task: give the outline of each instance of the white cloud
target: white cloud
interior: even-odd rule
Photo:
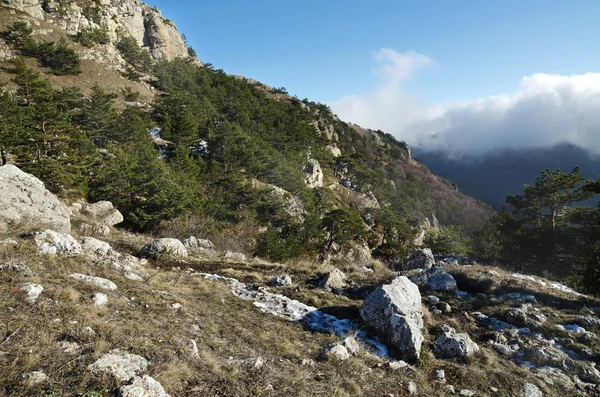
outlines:
[[[505,148],[545,147],[564,142],[572,143],[600,153],[600,73],[566,76],[540,73],[524,77],[515,92],[491,96],[472,101],[457,101],[447,106],[429,105],[416,95],[408,94],[403,88],[402,84],[421,69],[432,64],[432,60],[423,55],[413,52],[401,54],[385,48],[377,53],[376,58],[379,66],[375,73],[379,78],[378,84],[373,91],[366,94],[345,97],[330,106],[342,119],[354,122],[364,127],[384,130],[413,145],[428,149],[443,149],[453,153],[480,154],[489,150]]]

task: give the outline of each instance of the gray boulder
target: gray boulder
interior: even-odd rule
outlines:
[[[464,333],[458,333],[452,328],[445,325],[443,328],[444,332],[439,336],[434,345],[434,354],[439,358],[467,358],[479,352],[479,347],[476,343],[472,341],[468,334]]]
[[[457,291],[457,285],[455,279],[441,268],[442,267],[434,266],[427,270],[411,278],[411,281],[417,285],[422,289],[426,290],[444,292],[448,293]]]
[[[5,271],[15,272],[20,273],[24,275],[29,276],[33,275],[33,273],[30,268],[24,265],[16,264],[0,264],[0,272]]]
[[[140,356],[124,352],[118,350],[114,350],[104,355],[94,363],[89,365],[88,368],[94,375],[100,375],[107,374],[113,377],[118,381],[123,382],[127,381],[148,369],[148,361],[144,358]]]
[[[111,248],[110,244],[103,241],[90,237],[83,237],[80,241],[82,251],[84,254],[94,258],[94,259],[99,260],[117,259],[119,254]]]
[[[116,209],[114,207],[112,203],[107,201],[101,201],[93,204],[87,204],[80,210],[80,214],[84,216],[89,220],[97,224],[107,226],[113,226],[124,221],[123,215]]]
[[[407,270],[414,269],[429,269],[435,264],[435,260],[431,250],[428,248],[421,249],[415,250],[403,264],[403,269]]]
[[[47,230],[35,234],[34,239],[37,248],[37,252],[41,254],[51,255],[55,255],[57,254],[65,256],[77,256],[82,254],[82,248],[79,242],[76,241],[71,235],[67,234],[58,233],[52,230]]]
[[[62,233],[69,233],[71,229],[69,210],[61,204],[56,196],[46,189],[43,183],[37,178],[22,171],[14,165],[5,165],[0,168],[0,232],[5,232],[13,230],[19,226],[40,229],[50,228]]]
[[[305,166],[304,170],[307,174],[305,178],[305,184],[310,188],[316,188],[323,187],[323,172],[319,163],[317,159],[309,159],[306,166]]]
[[[347,276],[343,272],[336,268],[335,267],[332,271],[321,280],[321,286],[327,289],[331,290],[342,289],[346,287],[346,282]]]
[[[402,276],[393,280],[392,283],[380,286],[365,299],[360,309],[361,316],[366,323],[374,328],[384,340],[399,351],[405,359],[415,360],[419,358],[423,337],[421,330],[423,326],[423,313],[421,303],[421,297],[417,286],[406,277]]]
[[[328,360],[340,361],[344,361],[349,359],[350,357],[350,353],[346,347],[342,344],[335,344],[331,346],[330,346],[326,354]]]
[[[104,307],[107,303],[108,305],[108,297],[107,295],[103,293],[97,292],[92,297],[92,299],[94,306],[99,307]]]
[[[148,375],[145,375],[141,377],[135,377],[130,381],[129,385],[123,386],[119,389],[118,397],[170,397],[165,391],[160,383]]]
[[[163,238],[152,241],[143,247],[140,253],[143,256],[155,258],[162,255],[170,256],[174,256],[187,257],[188,253],[182,242],[176,239],[170,238]]]

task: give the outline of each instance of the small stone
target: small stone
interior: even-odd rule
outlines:
[[[327,353],[327,357],[329,360],[333,360],[344,361],[350,358],[350,354],[345,346],[344,346],[340,344],[335,344],[334,346],[329,349]]]
[[[321,281],[321,285],[325,288],[330,290],[343,289],[346,287],[346,282],[347,276],[343,272],[336,268],[335,268]]]
[[[60,341],[59,343],[58,341],[59,348],[64,352],[68,354],[73,354],[71,355],[77,354],[81,350],[81,346],[78,343],[74,342],[64,341]]]
[[[397,361],[390,361],[388,364],[388,365],[390,369],[395,371],[406,368],[408,367],[408,363],[404,362],[406,361],[399,360]]]
[[[27,266],[18,264],[3,264],[1,265],[0,266],[0,271],[7,271],[20,273],[26,276],[30,276],[34,274],[33,273]]]
[[[459,396],[462,397],[471,397],[476,395],[475,391],[467,389],[463,389],[459,392]]]
[[[353,355],[357,355],[359,353],[360,347],[357,341],[354,337],[355,336],[347,336],[342,342],[342,343],[347,349],[349,353]]]
[[[452,385],[446,385],[445,384],[444,389],[448,391],[448,393],[453,394],[457,393],[455,391],[455,387]]]
[[[268,285],[276,287],[288,287],[292,285],[292,280],[290,276],[288,275],[281,275],[272,279],[268,284]]]
[[[436,306],[438,310],[445,314],[451,312],[451,307],[448,303],[444,302],[441,302],[436,305]]]
[[[20,379],[22,383],[30,387],[37,384],[43,383],[47,381],[48,381],[48,377],[44,372],[40,371],[33,371],[31,372],[25,373],[21,375]]]
[[[316,364],[314,360],[310,359],[304,359],[301,361],[301,365],[303,366],[314,367]]]
[[[224,258],[227,259],[234,261],[246,261],[247,258],[246,257],[243,253],[240,253],[228,251],[224,253]]]
[[[137,274],[130,272],[125,272],[124,275],[125,278],[129,280],[139,282],[143,282],[145,281],[144,278],[143,278]]]
[[[436,296],[431,295],[426,298],[428,299],[430,303],[434,304],[438,304],[436,303],[440,302],[440,298],[439,298]]]
[[[418,391],[417,386],[414,382],[412,382],[412,381],[408,383],[407,390],[409,394],[414,395],[412,394],[417,394]]]
[[[444,331],[437,339],[434,345],[434,354],[439,358],[451,358],[455,357],[462,358],[467,358],[479,352],[479,347],[476,343],[472,341],[468,334],[464,333],[456,333],[454,329],[446,325],[443,326]]]
[[[41,285],[32,283],[27,283],[22,286],[20,290],[26,293],[27,295],[27,301],[32,304],[36,303],[37,300],[44,289]]]
[[[200,358],[199,351],[196,340],[190,340],[188,343],[188,347],[193,358],[199,359]]]
[[[441,370],[436,370],[435,375],[435,380],[440,383],[446,383],[445,372],[443,369],[439,369]]]
[[[103,293],[97,292],[92,297],[93,302],[94,306],[98,307],[102,307],[106,305],[108,302],[108,297],[107,295]]]
[[[182,307],[183,306],[179,303],[174,303],[170,305],[173,310],[180,310]]]
[[[82,329],[82,333],[87,336],[95,336],[96,334],[96,332],[89,326],[87,326]]]
[[[499,389],[495,387],[491,386],[489,388],[490,392],[494,393],[498,393],[499,391]]]

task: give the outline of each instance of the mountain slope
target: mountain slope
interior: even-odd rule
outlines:
[[[93,2],[6,1],[0,10],[5,59],[1,77],[7,82],[6,113],[2,152],[4,162],[12,162],[43,179],[53,191],[65,196],[111,201],[123,211],[128,226],[136,230],[175,231],[182,236],[191,232],[229,241],[244,251],[278,260],[305,255],[326,260],[356,260],[367,264],[373,252],[395,262],[403,258],[419,231],[431,224],[460,225],[468,235],[492,214],[490,208],[463,194],[411,158],[409,146],[380,131],[366,130],[339,120],[326,105],[298,99],[248,79],[203,66],[186,46],[173,24],[162,17],[159,12],[136,0]],[[15,63],[18,54],[25,58]],[[31,70],[41,73],[41,80]],[[240,228],[247,231],[238,237]]]

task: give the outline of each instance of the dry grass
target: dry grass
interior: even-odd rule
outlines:
[[[506,306],[487,307],[485,303],[460,300],[453,296],[439,296],[453,307],[453,313],[446,315],[434,315],[425,310],[425,339],[423,352],[416,371],[404,370],[394,372],[386,366],[384,361],[365,352],[345,362],[320,361],[323,349],[338,338],[333,335],[308,332],[301,325],[261,313],[250,302],[237,299],[231,293],[227,284],[190,276],[185,270],[189,267],[238,278],[262,286],[277,274],[290,274],[295,282],[292,287],[280,289],[280,293],[344,318],[358,318],[358,308],[362,303],[361,298],[340,296],[315,287],[311,283],[315,276],[330,269],[308,261],[297,261],[286,264],[272,264],[262,261],[226,263],[188,258],[183,261],[150,263],[152,278],[146,283],[130,282],[115,271],[99,268],[78,258],[39,257],[30,242],[22,242],[18,250],[6,249],[0,252],[0,262],[25,263],[37,274],[30,277],[14,273],[0,272],[0,344],[8,336],[14,333],[9,341],[0,346],[0,396],[70,396],[74,395],[111,396],[119,386],[109,377],[93,377],[85,368],[106,352],[116,348],[146,357],[151,363],[148,373],[160,381],[172,396],[204,395],[211,396],[365,396],[406,395],[406,386],[410,380],[417,384],[420,396],[450,396],[444,388],[434,382],[435,369],[444,369],[449,382],[459,389],[470,388],[485,396],[489,386],[496,386],[504,396],[516,395],[524,381],[530,381],[541,385],[530,372],[501,357],[494,351],[485,347],[488,332],[477,326],[474,320],[465,314],[475,309],[490,312],[506,310]],[[468,332],[482,347],[482,352],[467,362],[437,359],[430,353],[441,324],[448,324],[463,332]],[[109,278],[119,286],[117,291],[107,292],[110,304],[104,309],[96,309],[91,303],[91,295],[97,290],[67,277],[72,271]],[[150,237],[114,232],[108,240],[123,252],[136,252]],[[349,272],[350,281],[373,288],[391,275],[384,267],[375,266],[375,274]],[[35,306],[26,303],[18,289],[24,282],[38,282],[46,288]],[[19,375],[32,370],[43,370],[51,379],[50,383],[30,388],[20,384]],[[75,341],[83,347],[77,355],[70,355],[59,349],[58,341]],[[267,364],[260,368],[250,368],[239,364],[239,360],[261,356]],[[198,344],[199,358],[191,356],[188,344],[193,338]],[[467,268],[472,278],[478,273],[485,278],[485,268]],[[561,320],[571,320],[575,313],[557,311]],[[301,366],[302,359],[316,360],[316,367]],[[559,396],[563,392],[545,388],[546,396]],[[504,291],[503,280],[502,274],[496,287],[498,292]],[[172,303],[182,303],[182,310],[172,310]],[[582,348],[582,341],[575,338],[574,347]],[[176,263],[181,270],[171,270]]]

